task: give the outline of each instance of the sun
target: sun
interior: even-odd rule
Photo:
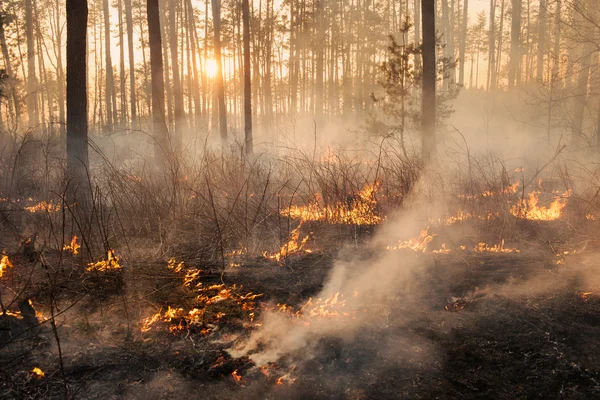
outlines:
[[[213,59],[207,59],[205,63],[205,69],[206,73],[209,78],[213,78],[216,75],[217,71],[217,64],[215,60]]]

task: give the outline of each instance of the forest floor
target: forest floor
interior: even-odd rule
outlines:
[[[228,268],[223,276],[219,266],[207,267],[185,283],[191,267],[169,268],[166,262],[135,261],[113,275],[85,275],[75,258],[62,260],[58,277],[61,309],[56,311],[56,336],[51,327],[47,305],[52,294],[42,282],[51,273],[43,268],[21,268],[30,262],[15,256],[8,280],[31,279],[38,291],[33,303],[46,321],[39,332],[23,335],[0,349],[1,398],[64,398],[66,384],[70,398],[101,399],[133,398],[154,399],[191,397],[209,399],[302,399],[325,398],[345,399],[438,398],[596,398],[600,396],[600,296],[591,290],[599,283],[589,278],[597,275],[590,265],[590,244],[571,255],[543,243],[538,236],[519,241],[520,253],[453,252],[445,255],[408,251],[389,268],[403,268],[404,262],[414,265],[397,291],[362,303],[360,307],[324,317],[318,324],[336,320],[340,329],[319,331],[305,339],[306,344],[272,362],[258,365],[248,356],[236,357],[230,349],[260,328],[261,314],[285,304],[295,311],[321,291],[337,261],[364,259],[370,263],[376,250],[359,245],[325,249],[288,258],[286,265],[263,259],[246,260],[239,266]],[[181,316],[202,303],[202,322],[195,324]],[[166,306],[185,310],[163,319]],[[37,366],[46,374],[41,378],[30,371]],[[150,317],[159,309],[160,321],[150,323]],[[85,299],[79,296],[81,286],[87,287]],[[57,351],[57,335],[61,350],[60,358]],[[292,313],[283,315],[291,320],[296,318]],[[97,293],[89,288],[102,288]]]

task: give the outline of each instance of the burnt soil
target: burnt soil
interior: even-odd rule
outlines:
[[[135,322],[148,315],[149,305],[164,304],[175,296],[180,282],[173,280],[164,263],[136,263],[136,280],[124,279],[131,293],[125,301],[119,291],[94,302],[80,301],[77,316],[56,319],[62,348],[63,372],[59,365],[56,342],[48,322],[34,335],[26,335],[0,350],[0,395],[4,398],[64,398],[66,380],[70,398],[103,399],[131,398],[156,399],[169,398],[238,399],[281,399],[504,398],[600,398],[600,296],[589,293],[578,271],[583,259],[574,256],[558,266],[553,255],[523,254],[408,255],[419,260],[421,267],[412,272],[406,283],[410,296],[401,288],[380,307],[373,305],[357,312],[371,314],[370,322],[351,334],[315,337],[309,354],[294,354],[271,365],[267,377],[247,357],[233,359],[226,350],[236,341],[248,336],[251,329],[235,318],[223,317],[218,329],[206,336],[194,331],[172,334],[167,331],[141,336]],[[369,257],[366,251],[351,250],[333,254],[323,252],[297,257],[286,266],[255,260],[222,276],[226,285],[243,285],[245,291],[263,294],[262,305],[284,303],[298,307],[321,290],[336,259]],[[520,283],[556,281],[552,289],[536,290]],[[205,271],[205,282],[220,282],[220,273]],[[30,371],[35,366],[41,367],[47,375],[39,380]],[[277,378],[289,373],[290,379],[277,386]],[[231,374],[242,376],[238,383]],[[70,294],[76,298],[76,287]]]

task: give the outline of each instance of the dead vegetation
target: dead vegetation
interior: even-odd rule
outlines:
[[[31,174],[19,181],[6,156],[0,178],[0,246],[4,251],[0,265],[1,397],[159,398],[201,393],[207,398],[323,398],[544,397],[591,398],[599,393],[600,366],[594,356],[598,350],[600,287],[592,250],[597,242],[598,174],[559,157],[542,170],[526,165],[508,165],[494,156],[474,158],[424,180],[420,164],[389,144],[361,154],[341,151],[289,151],[279,158],[266,153],[248,161],[237,148],[224,156],[207,150],[197,158],[171,160],[168,170],[158,172],[147,166],[117,166],[96,154],[93,207],[87,215],[65,200],[65,183],[55,179],[61,162],[46,158],[47,173],[31,168]]]

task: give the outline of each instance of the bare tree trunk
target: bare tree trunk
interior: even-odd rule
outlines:
[[[540,0],[540,5],[538,19],[538,41],[537,52],[536,77],[538,81],[543,82],[543,77],[544,53],[546,45],[546,32],[547,0]]]
[[[422,54],[423,58],[422,96],[421,113],[422,147],[422,157],[425,163],[434,160],[436,149],[436,134],[435,130],[436,120],[436,62],[435,58],[436,48],[435,17],[435,0],[422,0],[422,16],[423,38]]]
[[[88,161],[88,139],[86,63],[86,55],[87,37],[87,25],[88,11],[87,0],[66,0],[67,38],[67,86],[66,91],[67,113],[67,174],[71,190],[68,192],[70,196],[69,202],[74,201],[86,205],[89,198]]]
[[[215,79],[216,79],[216,89],[218,101],[219,123],[219,128],[222,145],[225,148],[227,144],[227,115],[226,111],[223,74],[221,50],[221,41],[220,32],[221,28],[220,9],[221,5],[219,0],[211,0],[213,17],[214,37],[214,55],[217,67]]]
[[[106,71],[105,94],[106,106],[107,124],[107,128],[111,130],[113,123],[113,117],[116,118],[116,115],[113,116],[113,106],[112,101],[113,97],[114,85],[113,72],[111,56],[111,40],[109,7],[108,0],[103,0],[104,21],[105,35],[105,65]]]
[[[120,123],[123,128],[126,124],[127,104],[126,88],[125,75],[124,42],[124,38],[122,0],[119,0],[117,4],[118,8],[119,38],[120,74],[119,73],[120,81]]]
[[[150,53],[151,76],[152,96],[152,110],[153,132],[155,143],[155,157],[158,163],[162,163],[170,152],[168,132],[165,115],[164,82],[163,74],[161,33],[160,24],[160,13],[158,0],[147,0],[147,10]]]
[[[35,69],[35,49],[33,33],[33,29],[34,25],[32,15],[32,0],[25,0],[26,28],[27,56],[28,73],[27,80],[27,107],[29,123],[30,127],[39,125],[39,113],[37,88],[38,84]]]
[[[489,43],[488,48],[489,52],[488,59],[488,67],[487,82],[486,86],[488,91],[494,90],[496,85],[495,80],[496,80],[495,71],[496,62],[495,59],[496,55],[495,46],[495,16],[496,0],[490,0],[490,10],[489,33]]]
[[[245,143],[246,155],[253,155],[252,115],[252,104],[250,58],[250,38],[249,15],[249,0],[242,0],[242,7],[243,31],[244,59],[244,121]]]
[[[135,62],[133,40],[133,28],[132,5],[132,0],[125,0],[125,5],[126,9],[125,11],[126,25],[128,40],[129,75],[130,97],[130,122],[131,127],[136,128],[137,126],[137,113],[136,104],[137,102],[135,86]]]
[[[509,90],[515,87],[516,75],[521,73],[521,50],[520,46],[521,42],[520,28],[521,22],[522,0],[512,0],[512,10],[511,33],[511,48],[509,65],[508,86]]]
[[[9,16],[5,13],[1,13],[0,30],[0,44],[5,64],[5,68],[8,76],[14,79],[16,78],[14,74],[10,57],[7,44],[4,26],[9,22]],[[20,103],[18,95],[14,84],[11,84],[10,91],[14,108],[14,120],[18,122],[20,115]],[[9,114],[12,114],[12,108],[9,102]]]
[[[459,47],[460,56],[459,54],[460,60],[459,83],[460,87],[464,85],[465,65],[465,51],[467,39],[468,25],[468,0],[464,0],[463,11],[463,17],[461,34],[460,49]]]
[[[185,128],[184,113],[184,107],[183,94],[180,75],[177,45],[176,13],[175,0],[169,0],[169,22],[170,48],[172,63],[171,61],[173,79],[174,111],[174,124],[175,130],[173,136],[175,146],[179,149],[181,147],[183,132]]]
[[[325,38],[324,13],[324,0],[317,0],[317,37],[318,39],[316,43],[317,49],[316,72],[316,79],[315,94],[316,98],[315,103],[315,110],[316,120],[318,124],[322,124],[323,120],[323,112],[324,78],[324,56]]]

